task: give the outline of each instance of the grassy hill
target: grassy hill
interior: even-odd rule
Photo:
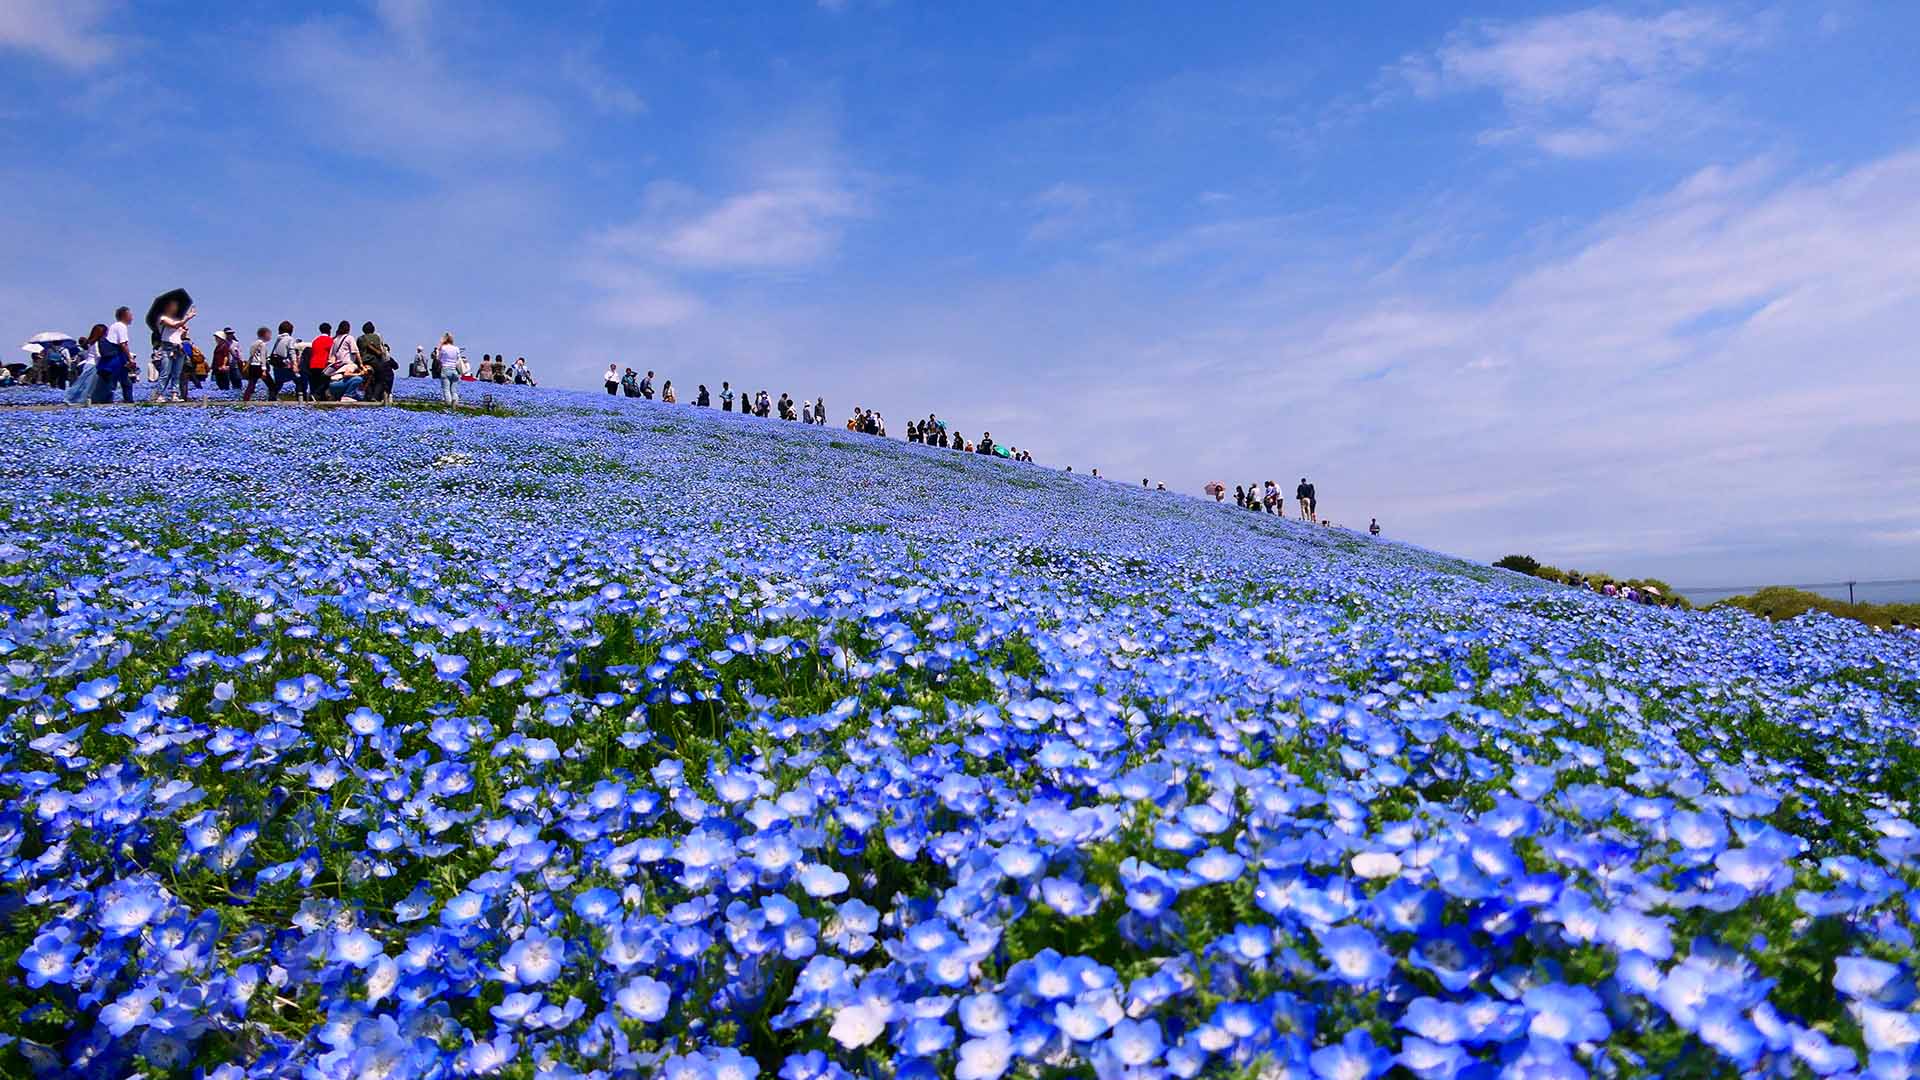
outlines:
[[[1821,615],[1777,623],[1736,611],[1681,612],[1628,605],[1410,547],[1051,470],[823,429],[589,394],[500,388],[503,416],[401,408],[152,407],[0,412],[0,869],[1,1069],[121,1075],[877,1076],[1379,1074],[1832,1072],[1913,1055],[1912,983],[1920,642]]]

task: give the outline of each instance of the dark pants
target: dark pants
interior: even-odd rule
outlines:
[[[267,395],[268,400],[277,400],[277,386],[275,380],[270,377],[257,365],[249,365],[245,372],[245,383],[242,396],[243,401],[251,401],[256,389],[263,381],[266,385]]]
[[[394,383],[395,369],[384,363],[377,363],[366,378],[363,400],[374,402],[383,401],[390,397]]]
[[[50,386],[63,389],[68,386],[68,366],[63,363],[49,363],[47,370],[47,379]]]
[[[611,396],[617,395],[618,386],[617,382],[609,381],[605,383],[607,394]]]
[[[307,370],[308,392],[313,401],[324,401],[329,399],[330,379],[325,370],[321,368],[311,368]]]
[[[124,402],[133,403],[133,391],[130,372],[125,366],[118,370],[98,375],[93,391],[92,400],[94,404],[106,404],[112,401],[114,387],[119,387]]]

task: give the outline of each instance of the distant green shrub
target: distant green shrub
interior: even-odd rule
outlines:
[[[1516,554],[1503,557],[1491,565],[1529,575],[1536,575],[1540,567],[1540,563],[1535,559],[1529,556]]]
[[[1775,585],[1751,594],[1733,597],[1716,602],[1713,607],[1730,606],[1774,620],[1792,619],[1814,610],[1838,617],[1851,619],[1882,628],[1896,626],[1911,627],[1920,625],[1920,604],[1905,603],[1880,605],[1860,603],[1851,604],[1809,592]]]

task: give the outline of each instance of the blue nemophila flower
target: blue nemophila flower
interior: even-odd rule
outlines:
[[[1323,1080],[1363,1080],[1383,1074],[1393,1063],[1393,1056],[1386,1050],[1376,1045],[1370,1035],[1363,1030],[1356,1029],[1346,1033],[1339,1043],[1323,1047],[1310,1055],[1309,1064],[1313,1075]]]
[[[1535,1038],[1564,1043],[1596,1042],[1605,1039],[1612,1030],[1599,996],[1587,987],[1550,984],[1530,988],[1522,995],[1521,1002],[1531,1013],[1527,1032]]]
[[[1473,1059],[1459,1045],[1449,1042],[1436,1042],[1416,1036],[1410,1036],[1402,1041],[1400,1052],[1393,1060],[1421,1080],[1451,1080],[1470,1065]]]
[[[641,976],[624,984],[616,995],[616,1002],[624,1014],[635,1019],[650,1023],[659,1021],[665,1017],[672,999],[671,989],[667,984],[646,976]]]
[[[65,699],[76,713],[86,713],[96,710],[117,694],[120,682],[117,676],[107,676],[82,683],[65,694]]]
[[[538,985],[553,981],[559,974],[566,960],[567,948],[564,941],[537,931],[530,931],[509,947],[501,961],[501,975],[509,984]]]
[[[1004,1075],[1012,1063],[1015,1049],[1012,1038],[1005,1032],[996,1032],[991,1034],[966,1040],[960,1044],[954,1070],[955,1080],[995,1080]]]
[[[1120,1020],[1115,1022],[1106,1044],[1106,1051],[1123,1066],[1132,1067],[1147,1066],[1159,1058],[1164,1046],[1162,1033],[1158,1023],[1150,1018],[1143,1020]]]
[[[25,970],[28,987],[37,989],[48,984],[65,985],[71,981],[74,961],[80,952],[79,947],[71,943],[72,931],[65,926],[57,926],[36,936],[32,944],[20,957],[19,966]]]
[[[1320,951],[1328,966],[1326,973],[1332,978],[1355,985],[1372,983],[1381,980],[1392,970],[1393,961],[1374,934],[1362,927],[1346,926],[1327,931],[1319,936]]]
[[[369,968],[383,953],[377,940],[367,933],[358,929],[334,933],[330,951],[331,959],[359,969]]]

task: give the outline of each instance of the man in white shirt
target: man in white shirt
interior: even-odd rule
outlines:
[[[133,357],[129,327],[132,321],[131,309],[123,306],[118,309],[106,335],[106,341],[120,351],[118,363],[108,361],[96,369],[99,374],[94,397],[95,403],[105,403],[111,400],[114,387],[118,385],[124,402],[129,403],[133,401],[132,381]]]

